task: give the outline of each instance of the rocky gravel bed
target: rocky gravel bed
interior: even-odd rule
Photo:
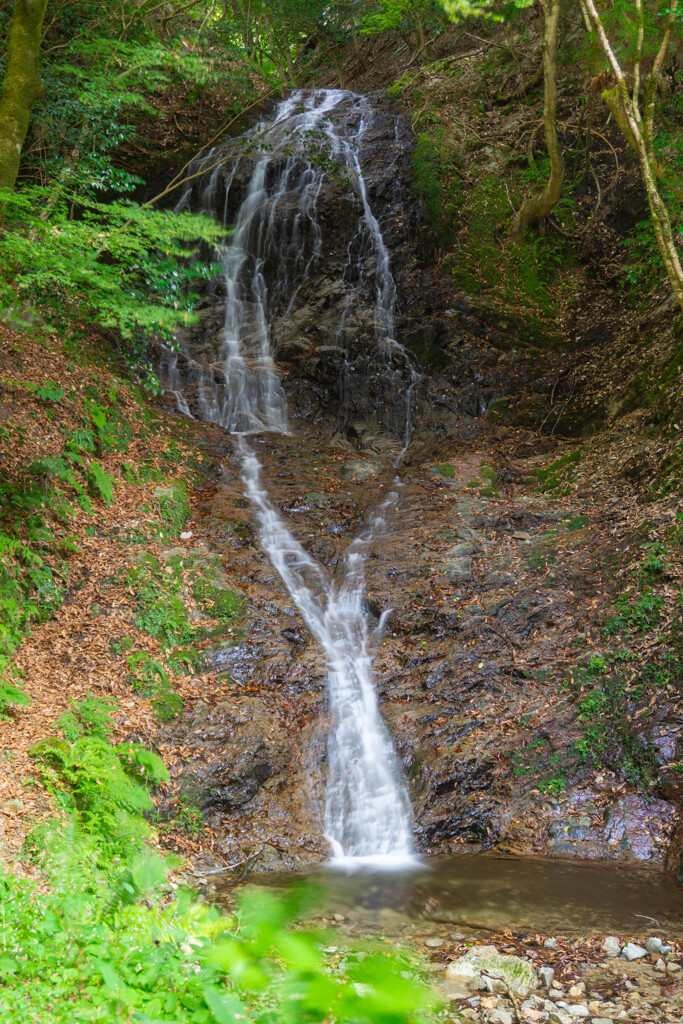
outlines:
[[[484,1022],[490,1024],[567,1024],[584,1021],[588,1024],[679,1024],[683,1019],[683,958],[680,944],[652,935],[635,938],[612,936],[571,939],[561,937],[521,936],[510,933],[481,934],[431,929],[427,932],[421,923],[401,924],[385,912],[379,915],[378,927],[383,941],[409,943],[424,960],[424,967],[445,1004],[439,1018],[448,1022]],[[357,938],[368,931],[336,916],[321,921]],[[340,940],[340,945],[327,947],[333,961],[343,957],[345,948]]]

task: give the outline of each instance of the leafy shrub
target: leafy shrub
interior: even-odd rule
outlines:
[[[115,478],[110,474],[106,473],[98,463],[94,461],[90,463],[87,472],[87,477],[91,492],[95,497],[100,496],[107,506],[113,505],[114,498],[113,491],[115,483]]]
[[[0,200],[5,216],[4,229],[0,242],[0,302],[14,307],[17,296],[61,313],[67,308],[73,321],[85,315],[103,329],[116,328],[124,338],[133,340],[142,333],[162,333],[171,339],[177,328],[192,322],[191,311],[197,295],[183,290],[182,284],[203,275],[214,276],[217,268],[188,262],[191,251],[186,244],[202,239],[213,242],[225,234],[222,226],[208,218],[186,213],[175,216],[171,212],[145,208],[126,199],[101,204],[81,193],[73,197],[66,188],[63,194],[55,196],[54,186],[27,185],[16,191],[3,190]],[[77,201],[82,215],[70,219],[71,202]],[[47,208],[49,216],[41,216]]]
[[[301,889],[282,899],[264,890],[251,890],[240,899],[236,920],[197,902],[183,890],[170,900],[163,895],[166,870],[159,856],[145,855],[118,866],[108,863],[106,872],[94,865],[87,834],[71,823],[62,834],[53,829],[44,861],[50,884],[46,889],[29,880],[0,875],[0,897],[3,907],[3,948],[0,960],[0,1021],[15,1024],[70,1024],[74,1021],[132,1021],[168,1024],[321,1024],[325,1020],[352,1024],[423,1024],[434,1019],[435,996],[422,982],[417,964],[406,954],[380,945],[348,950],[341,965],[335,967],[324,950],[330,935],[295,929],[296,917],[315,895]]]
[[[61,403],[65,396],[64,390],[57,384],[53,382],[45,382],[41,385],[27,384],[25,386],[34,392],[39,399],[44,402],[57,403]]]
[[[43,782],[66,810],[71,811],[89,834],[96,836],[103,850],[127,859],[140,850],[143,841],[149,834],[149,827],[141,816],[141,812],[153,810],[154,805],[144,785],[152,778],[156,781],[167,781],[168,773],[159,757],[131,743],[115,748],[98,735],[84,735],[72,742],[54,738],[38,741],[29,752],[39,762]]]
[[[6,713],[7,709],[13,706],[20,705],[29,705],[30,699],[21,687],[4,679],[0,678],[0,721],[7,720],[8,717]]]
[[[616,602],[617,614],[609,618],[604,627],[604,635],[613,636],[622,633],[628,636],[633,632],[644,632],[653,628],[659,622],[663,601],[662,596],[650,589],[646,589],[642,593],[634,595],[628,594],[621,595]]]
[[[63,714],[56,723],[68,742],[72,743],[86,735],[94,736],[107,741],[111,735],[114,727],[111,718],[111,712],[115,710],[117,706],[114,702],[101,698],[94,697],[89,691],[85,699],[79,702],[72,700],[70,704],[70,710]]]
[[[165,668],[162,663],[154,659],[145,651],[137,651],[132,654],[127,659],[132,671],[129,675],[129,682],[132,688],[143,696],[151,699],[152,705],[161,721],[170,721],[179,714],[182,709],[183,703],[181,697],[175,693]]]

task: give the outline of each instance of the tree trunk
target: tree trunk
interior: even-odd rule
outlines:
[[[645,117],[641,116],[640,105],[641,66],[643,52],[645,28],[642,0],[635,0],[635,21],[637,32],[637,45],[633,69],[633,90],[629,93],[622,67],[610,43],[594,0],[580,0],[586,22],[596,33],[603,51],[616,80],[616,87],[602,94],[611,110],[614,106],[620,113],[615,119],[625,137],[637,152],[643,181],[647,194],[649,209],[657,243],[675,297],[683,311],[683,268],[677,251],[669,214],[657,187],[657,161],[654,149],[654,121],[659,74],[669,46],[680,0],[672,0],[662,40],[646,85],[645,96]]]
[[[6,68],[0,96],[0,187],[12,188],[17,178],[21,153],[28,129],[31,105],[44,94],[39,72],[41,29],[48,0],[16,0],[11,25]]]
[[[558,32],[561,4],[561,0],[541,0],[544,14],[543,41],[544,111],[544,124],[546,145],[550,160],[550,174],[548,182],[540,195],[526,202],[517,214],[513,228],[514,232],[519,233],[523,228],[533,225],[549,215],[561,196],[564,179],[564,162],[557,133],[557,86],[556,81]]]

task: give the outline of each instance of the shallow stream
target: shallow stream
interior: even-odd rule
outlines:
[[[473,929],[574,937],[608,933],[665,935],[671,939],[683,939],[683,891],[663,873],[637,867],[625,868],[609,864],[478,854],[424,859],[423,870],[387,872],[362,870],[351,874],[323,867],[305,872],[252,875],[248,882],[284,891],[293,885],[306,884],[315,892],[312,915],[334,921],[336,915],[360,931],[381,930],[393,935],[409,931],[412,924],[446,923]],[[213,898],[220,902],[231,901],[233,891],[215,877]]]

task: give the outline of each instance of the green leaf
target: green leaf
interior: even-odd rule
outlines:
[[[236,1021],[246,1021],[248,1017],[240,1000],[235,995],[220,990],[212,986],[206,986],[203,991],[205,1001],[211,1012],[213,1019],[219,1024],[232,1024]]]
[[[18,969],[18,965],[16,961],[6,957],[2,957],[0,960],[0,976],[4,977],[10,974],[16,973]]]
[[[112,505],[114,500],[113,491],[115,483],[115,478],[103,470],[99,463],[93,461],[88,468],[88,478],[90,485],[92,491],[100,495],[107,506]]]

